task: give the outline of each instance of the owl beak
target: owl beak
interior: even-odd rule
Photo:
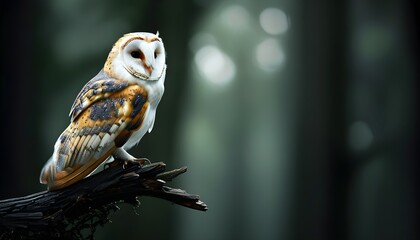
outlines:
[[[147,72],[149,76],[150,77],[153,70],[153,67],[148,65],[147,62],[143,61],[143,66]]]

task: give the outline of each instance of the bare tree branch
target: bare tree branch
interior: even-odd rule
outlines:
[[[97,226],[101,226],[109,222],[109,215],[120,208],[116,205],[120,202],[125,202],[138,206],[137,196],[149,196],[164,199],[180,205],[202,211],[206,211],[208,206],[199,200],[199,196],[187,193],[183,190],[170,188],[164,184],[181,174],[186,172],[187,168],[185,167],[165,172],[165,163],[159,162],[143,166],[137,163],[126,165],[121,163],[115,164],[104,170],[66,188],[55,191],[45,191],[22,197],[9,199],[0,201],[0,239],[48,239],[56,238],[65,239],[81,239],[85,238],[92,239]],[[86,231],[86,229],[90,229],[87,237],[82,234],[82,230]]]

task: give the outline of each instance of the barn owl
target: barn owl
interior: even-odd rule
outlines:
[[[98,74],[89,81],[81,90],[71,108],[70,113],[71,122],[58,138],[54,146],[54,152],[43,168],[40,175],[40,182],[48,185],[48,190],[54,190],[66,187],[88,176],[103,163],[111,158],[124,161],[131,161],[137,159],[126,151],[137,144],[146,132],[150,132],[154,125],[156,110],[164,91],[164,83],[166,74],[165,51],[162,40],[157,33],[136,32],[125,34],[113,46],[103,67]]]

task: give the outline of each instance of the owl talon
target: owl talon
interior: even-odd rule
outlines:
[[[143,165],[150,165],[151,163],[151,161],[149,159],[145,158],[139,158],[133,161],[140,163],[143,167]]]
[[[145,165],[151,164],[151,161],[149,159],[145,158],[137,158],[139,159],[129,160],[124,160],[123,163],[123,168],[125,169],[130,166],[134,164],[136,165],[140,165],[141,168],[144,164]],[[148,164],[145,164],[146,163]]]
[[[115,160],[104,164],[104,167],[103,168],[105,169],[114,167],[118,165],[119,163],[120,162]]]
[[[123,169],[125,169],[135,164],[139,164],[132,160],[125,160],[121,162],[123,163],[122,167],[123,165]]]

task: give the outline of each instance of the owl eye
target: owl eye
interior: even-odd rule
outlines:
[[[158,53],[157,51],[154,51],[154,57],[156,60]]]
[[[143,59],[144,57],[144,56],[143,52],[139,51],[140,50],[136,50],[134,51],[133,51],[130,53],[133,58],[138,58],[136,59],[140,58]]]

